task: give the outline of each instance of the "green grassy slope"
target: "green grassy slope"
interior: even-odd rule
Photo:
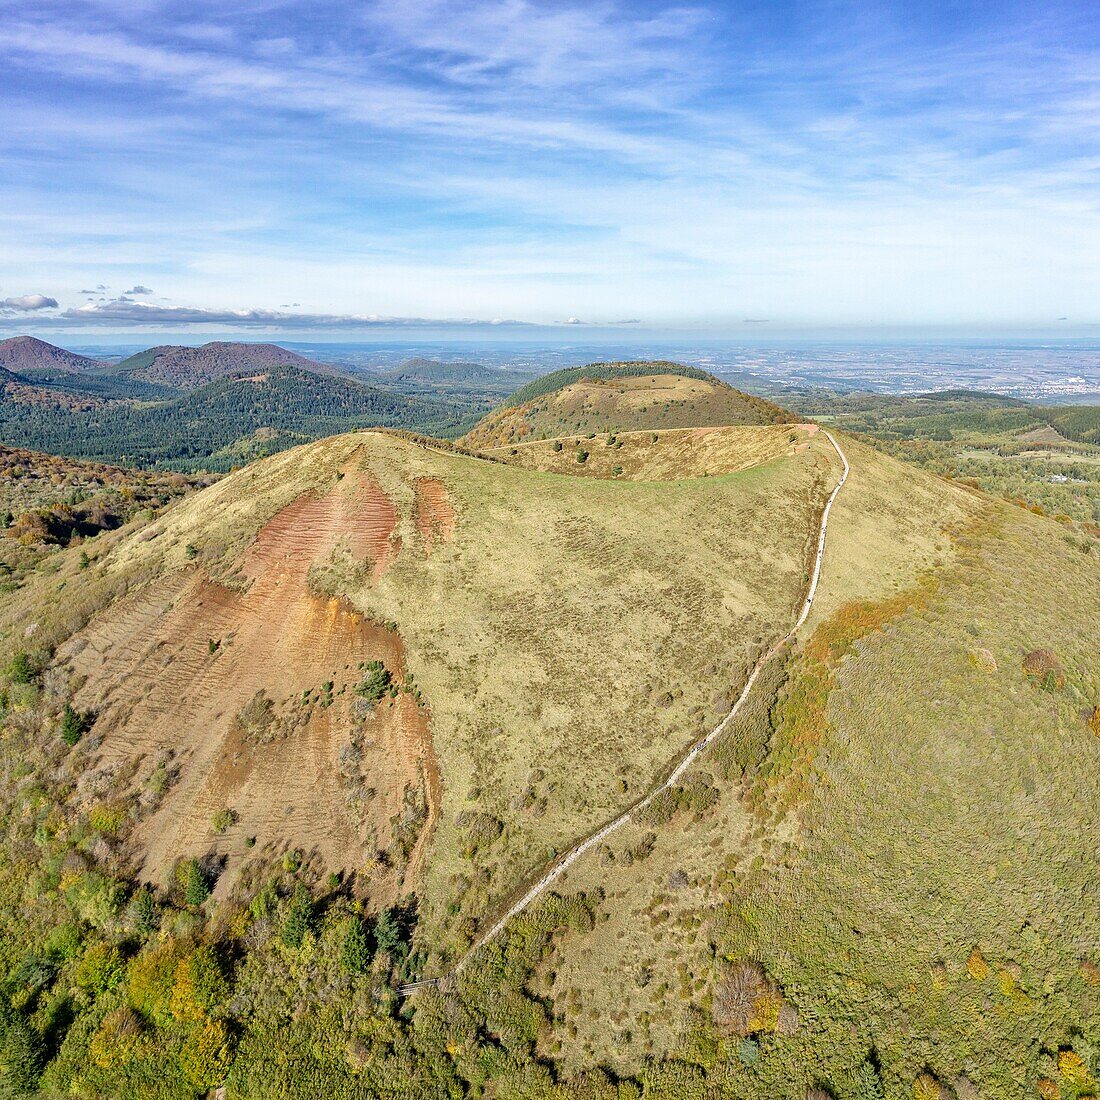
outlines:
[[[1090,1056],[1100,1024],[1096,988],[1100,924],[1088,901],[1098,882],[1089,850],[1100,804],[1100,740],[1087,724],[1100,698],[1100,661],[1091,639],[1100,610],[1100,555],[1051,522],[923,478],[870,451],[847,443],[854,472],[833,514],[822,592],[803,645],[760,688],[748,716],[687,784],[718,787],[715,806],[673,815],[642,865],[622,858],[640,843],[646,824],[617,839],[606,859],[572,872],[564,889],[605,889],[594,932],[567,945],[545,974],[555,1011],[577,1025],[555,1032],[550,1049],[572,1067],[606,1060],[622,1073],[638,1073],[653,1050],[677,1049],[738,1096],[797,1095],[821,1086],[835,1096],[1035,1095],[1040,1081],[1054,1081],[1064,1098],[1090,1091],[1088,1072],[1076,1084],[1057,1068]],[[729,1027],[719,1012],[730,974],[758,964],[773,985],[741,1025]],[[1063,671],[1043,683],[1024,671],[1025,656],[1049,648]]]

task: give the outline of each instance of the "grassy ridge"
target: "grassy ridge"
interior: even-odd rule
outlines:
[[[859,434],[881,450],[937,474],[949,476],[1044,513],[1100,526],[1100,408],[1085,406],[1064,407],[1035,405],[1004,397],[960,390],[914,397],[896,397],[862,394],[844,396],[815,394],[792,397],[792,404],[815,418]]]

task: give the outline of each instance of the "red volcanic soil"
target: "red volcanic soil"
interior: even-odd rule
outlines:
[[[340,481],[323,496],[303,495],[271,519],[241,556],[240,567],[249,583],[243,592],[217,583],[200,570],[183,570],[152,583],[107,609],[58,654],[84,682],[75,704],[98,713],[92,733],[103,738],[95,767],[122,775],[134,768],[134,790],[142,789],[158,763],[176,777],[138,832],[143,877],[163,882],[176,858],[216,852],[228,860],[218,889],[228,888],[246,855],[245,837],[256,837],[255,855],[297,847],[328,866],[372,875],[372,896],[414,888],[425,843],[439,806],[439,780],[432,752],[427,710],[405,691],[372,707],[354,692],[368,661],[382,661],[396,686],[405,682],[404,650],[399,634],[363,617],[344,600],[311,593],[307,582],[310,566],[340,547],[369,562],[377,578],[400,549],[395,506],[369,475],[355,469],[353,458]],[[420,833],[404,843],[404,858],[380,864],[374,857],[394,840],[394,820]],[[210,820],[227,808],[239,819],[223,834],[216,833]]]

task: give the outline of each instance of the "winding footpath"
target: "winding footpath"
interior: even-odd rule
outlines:
[[[659,784],[626,811],[576,844],[563,856],[501,916],[499,920],[466,952],[454,968],[452,975],[459,973],[476,952],[499,935],[510,920],[522,912],[551,886],[583,855],[630,821],[661,793],[674,787],[687,770],[715,739],[722,735],[741,710],[759,674],[769,662],[797,633],[806,621],[812,607],[820,579],[831,509],[850,472],[848,460],[834,437],[829,431],[821,429],[842,461],[843,470],[822,511],[815,561],[807,593],[797,620],[788,632],[758,659],[734,705],[716,727],[694,744],[664,781]],[[406,995],[426,986],[438,984],[442,979],[427,979],[401,986],[400,993]]]

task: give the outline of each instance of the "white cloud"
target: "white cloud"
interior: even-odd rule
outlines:
[[[16,297],[10,297],[0,301],[0,310],[23,312],[32,312],[47,309],[58,309],[58,300],[38,293]]]

